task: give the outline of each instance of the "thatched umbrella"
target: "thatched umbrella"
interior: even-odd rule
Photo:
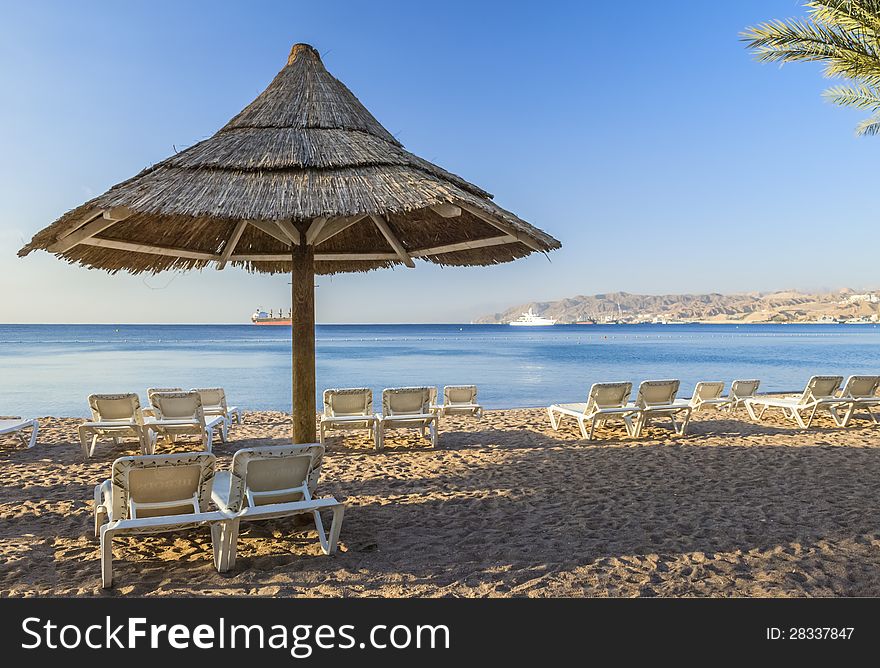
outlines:
[[[493,265],[561,247],[557,240],[496,205],[486,191],[406,151],[400,143],[372,116],[347,87],[327,72],[315,48],[299,43],[292,48],[287,63],[266,90],[215,135],[147,169],[67,213],[36,235],[19,253],[21,257],[39,248],[86,267],[137,274],[231,265],[262,273],[290,272],[292,279],[293,441],[310,442],[315,440],[314,274],[357,272],[403,264],[413,268],[415,258],[452,266]]]

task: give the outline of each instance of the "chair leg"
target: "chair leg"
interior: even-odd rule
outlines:
[[[685,416],[682,422],[681,426],[680,435],[685,435],[690,419],[692,416],[692,411],[686,409]]]
[[[547,410],[551,425],[554,430],[558,430],[559,424],[559,420],[555,418],[554,412],[549,408]]]
[[[383,450],[384,446],[384,428],[380,422],[376,422],[374,428],[374,437],[375,449],[377,452]]]
[[[233,520],[212,523],[210,527],[212,540],[212,548],[215,567],[217,571],[222,573],[230,570],[229,559],[229,543],[232,531]]]
[[[29,439],[26,444],[27,449],[33,448],[36,444],[38,434],[39,430],[39,426],[38,421],[34,420],[31,423],[31,434]],[[22,438],[23,444],[26,439]]]
[[[96,433],[91,440],[91,442],[88,453],[88,457],[94,456],[99,436]]]
[[[81,454],[84,461],[88,459],[88,436],[85,429],[79,426],[78,432],[80,443]]]
[[[327,549],[327,554],[332,554],[336,552],[338,541],[341,531],[344,516],[345,506],[341,504],[333,508],[333,515]]]
[[[102,583],[102,588],[108,588],[112,586],[113,578],[113,565],[112,544],[113,532],[106,527],[101,528],[100,537],[101,563]]]
[[[585,425],[583,418],[578,418],[578,423],[581,435],[583,439],[589,440],[589,433]]]
[[[432,421],[429,426],[429,429],[432,447],[436,449],[438,446],[439,440],[439,436],[436,421]]]
[[[319,428],[319,441],[320,445],[324,446],[325,444],[325,424],[321,421]]]
[[[596,419],[594,418],[591,420],[591,424],[589,432],[586,436],[587,440],[592,441],[594,436],[594,433],[596,425]],[[582,424],[582,433],[583,431],[583,422]]]
[[[206,452],[211,453],[212,451],[213,429],[206,429],[206,433],[203,436],[203,447],[205,448]]]
[[[848,406],[844,415],[842,419],[841,427],[847,427],[855,412],[856,408],[855,402]],[[868,412],[872,419],[876,422],[876,420],[868,407]]]
[[[330,554],[327,538],[320,513],[317,509],[312,512],[316,529],[321,547],[324,554]]]
[[[103,525],[107,523],[108,518],[106,512],[103,508],[96,508],[94,515],[94,535],[96,538],[100,538],[101,528]]]

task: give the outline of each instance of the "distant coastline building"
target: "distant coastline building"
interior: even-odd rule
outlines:
[[[863,303],[868,303],[875,304],[880,303],[880,297],[875,293],[865,293],[863,294],[855,294],[849,295],[841,302],[846,304]]]

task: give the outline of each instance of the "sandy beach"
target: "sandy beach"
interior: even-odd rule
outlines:
[[[322,556],[312,525],[280,521],[244,525],[235,571],[219,575],[212,566],[208,530],[115,540],[116,587],[101,590],[97,540],[92,537],[91,500],[94,485],[108,476],[113,458],[135,452],[134,444],[103,443],[87,465],[80,458],[73,418],[42,418],[39,445],[27,452],[11,436],[0,441],[3,474],[0,494],[0,596],[235,595],[280,596],[484,597],[633,596],[880,596],[880,529],[877,524],[880,471],[880,428],[860,419],[844,431],[823,417],[806,433],[776,418],[759,425],[710,411],[697,413],[685,438],[656,426],[641,440],[623,437],[615,430],[599,430],[607,440],[590,443],[580,440],[574,425],[554,433],[542,408],[488,412],[482,421],[450,417],[442,424],[441,450],[430,450],[414,431],[389,436],[385,452],[375,453],[366,437],[331,438],[318,495],[334,495],[348,505],[338,555]],[[232,428],[229,443],[217,445],[218,468],[228,467],[233,451],[244,446],[288,442],[289,419],[282,413],[247,413],[243,424]],[[183,441],[174,450],[190,450]]]

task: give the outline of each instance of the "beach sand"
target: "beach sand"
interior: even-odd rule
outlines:
[[[775,417],[759,425],[708,410],[696,415],[685,438],[655,426],[639,441],[614,430],[598,430],[604,441],[581,441],[573,421],[552,432],[544,409],[489,411],[483,421],[450,417],[442,423],[440,450],[431,450],[415,431],[390,434],[384,452],[375,453],[366,437],[355,434],[330,439],[318,495],[332,495],[348,504],[338,554],[322,555],[312,524],[287,521],[243,525],[235,571],[223,575],[214,571],[207,528],[150,537],[119,538],[115,542],[115,588],[101,590],[98,544],[91,531],[93,486],[108,476],[113,458],[137,452],[135,444],[102,443],[88,464],[81,461],[75,435],[78,418],[42,418],[39,445],[26,452],[14,437],[0,437],[0,595],[136,596],[157,595],[554,597],[573,596],[880,596],[880,427],[859,419],[844,431],[823,417],[806,433]],[[230,443],[217,445],[218,468],[226,468],[238,447],[289,442],[289,419],[282,413],[254,412],[231,430]],[[180,442],[175,451],[194,449]]]

